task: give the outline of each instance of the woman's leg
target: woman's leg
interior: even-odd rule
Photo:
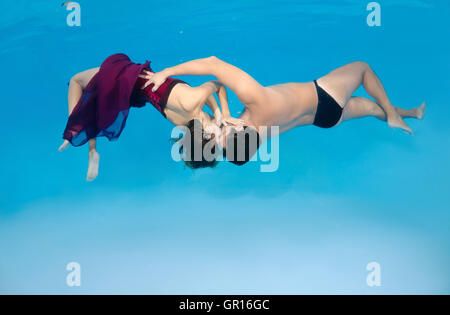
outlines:
[[[319,85],[333,97],[340,105],[344,107],[350,99],[355,91],[362,85],[368,94],[375,99],[377,104],[382,108],[386,116],[386,120],[391,128],[399,128],[411,134],[413,133],[409,126],[405,123],[400,115],[390,101],[381,82],[377,76],[367,63],[363,62],[354,62],[337,69],[331,72],[317,81]]]
[[[100,157],[96,149],[96,139],[89,139],[89,156],[88,169],[86,179],[88,181],[92,181],[98,176],[99,162]],[[83,91],[83,87],[87,84],[82,82],[74,76],[70,81],[68,93],[68,105],[69,115],[70,115],[81,97]],[[70,143],[66,139],[60,147],[59,150],[62,151],[68,147]],[[86,73],[90,73],[89,81],[96,72],[90,70],[80,74]]]
[[[383,121],[387,121],[387,116],[381,106],[372,100],[364,97],[351,97],[348,101],[344,109],[342,117],[341,122],[350,120],[355,119],[367,117],[375,117]],[[395,109],[399,115],[403,118],[411,118],[422,119],[425,113],[426,108],[426,104],[424,102],[422,105],[416,108],[406,110],[395,106]]]
[[[75,79],[75,75],[74,77],[72,77],[69,84],[68,93],[68,107],[69,117],[77,104],[82,95],[83,90],[82,86],[79,81],[79,80]],[[63,144],[60,146],[58,150],[62,152],[64,150],[68,148],[70,144],[68,140],[64,140]]]
[[[86,181],[92,181],[98,176],[99,162],[100,157],[97,151],[96,146],[96,139],[89,139],[89,150],[88,169],[86,177]],[[84,83],[74,77],[70,82],[69,86],[68,97],[69,111],[69,115],[70,115],[81,97],[83,89]]]

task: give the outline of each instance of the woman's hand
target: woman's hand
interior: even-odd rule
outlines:
[[[218,127],[222,127],[221,126],[223,122],[223,117],[222,113],[220,109],[217,109],[214,113],[214,119],[215,123]]]
[[[169,75],[167,75],[167,74],[164,70],[159,72],[154,73],[144,69],[145,75],[137,75],[141,78],[147,79],[147,81],[142,88],[143,89],[144,89],[151,84],[154,84],[152,91],[154,92],[165,82]]]

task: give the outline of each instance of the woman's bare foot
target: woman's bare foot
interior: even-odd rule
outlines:
[[[413,134],[413,133],[412,129],[408,126],[397,112],[392,113],[394,114],[389,115],[387,120],[388,124],[391,128],[398,128],[411,135]]]
[[[424,115],[425,117],[426,111],[426,102],[424,102],[416,109],[417,113],[417,119],[423,119]]]
[[[63,151],[68,148],[68,147],[70,143],[68,140],[64,140],[63,144],[59,147],[58,151],[62,152]]]
[[[87,174],[86,181],[90,182],[94,180],[98,176],[99,162],[100,157],[98,153],[94,150],[91,150],[89,153],[89,161],[88,170]]]

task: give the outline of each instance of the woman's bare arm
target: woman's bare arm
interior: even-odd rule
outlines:
[[[227,94],[225,87],[218,81],[209,81],[200,86],[205,89],[206,89],[207,97],[206,103],[210,108],[213,112],[216,117],[216,113],[217,114],[221,115],[225,107],[227,113],[229,112],[228,105]],[[218,95],[219,100],[220,104],[220,108],[214,96],[213,95],[214,93]]]
[[[229,106],[228,101],[228,96],[226,87],[222,84],[221,83],[217,92],[218,97],[221,105],[222,113],[225,116],[230,116]]]
[[[211,94],[210,94],[207,100],[207,104],[211,109],[214,113],[217,125],[221,126],[223,122],[224,125],[244,126],[244,120],[231,117],[228,104],[227,92],[226,88],[223,84],[218,81],[210,81],[201,86],[208,87],[212,89],[210,93],[215,93],[217,94],[220,102],[221,112],[215,97]]]

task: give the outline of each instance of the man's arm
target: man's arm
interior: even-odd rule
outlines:
[[[215,57],[206,58],[189,61],[176,66],[167,68],[158,73],[149,73],[145,76],[148,80],[145,86],[154,83],[156,85],[152,88],[155,90],[170,76],[189,75],[213,75],[224,85],[230,88],[238,97],[243,104],[246,105],[264,100],[265,96],[265,89],[255,80],[248,74],[242,70]]]

